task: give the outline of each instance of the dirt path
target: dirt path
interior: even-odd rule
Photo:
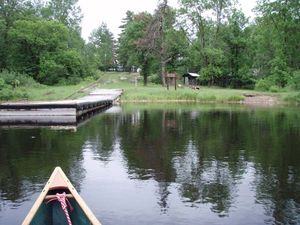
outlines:
[[[100,79],[98,79],[98,80],[92,83],[87,85],[88,86],[83,87],[80,89],[76,91],[70,95],[64,98],[65,100],[70,99],[74,96],[79,93],[88,93],[90,92],[97,87],[100,81]]]

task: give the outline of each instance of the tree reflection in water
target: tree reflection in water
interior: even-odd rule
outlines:
[[[253,207],[257,205],[263,206],[265,216],[270,219],[265,224],[300,224],[300,123],[300,114],[298,109],[274,109],[270,110],[241,108],[187,107],[177,106],[164,109],[140,109],[141,106],[115,114],[102,114],[94,118],[75,132],[65,131],[53,131],[46,129],[36,129],[30,130],[22,129],[10,130],[0,129],[0,209],[17,207],[26,201],[35,192],[40,190],[54,166],[61,165],[79,191],[85,176],[84,158],[85,149],[90,149],[94,161],[108,164],[114,160],[114,153],[119,150],[128,179],[140,181],[154,181],[156,190],[157,206],[162,214],[167,215],[174,205],[174,195],[178,195],[181,207],[201,210],[205,205],[218,218],[230,221],[233,212],[250,213],[252,209],[243,209],[235,208],[243,201],[249,201]],[[245,183],[250,191],[241,193],[241,183]],[[254,195],[240,196],[249,192]]]
[[[282,111],[271,113],[263,110],[259,111],[247,110],[243,111],[219,110],[205,112],[197,111],[164,110],[146,111],[139,111],[139,120],[132,121],[132,117],[128,115],[123,116],[120,128],[120,136],[123,153],[127,160],[131,177],[138,179],[155,179],[159,184],[159,205],[165,210],[167,209],[169,192],[168,185],[173,182],[180,184],[179,190],[183,201],[193,208],[205,204],[210,204],[212,212],[217,213],[220,217],[227,216],[237,197],[238,185],[248,168],[248,162],[254,161],[258,166],[263,161],[265,167],[269,168],[274,164],[281,169],[286,168],[294,155],[298,163],[297,167],[299,171],[299,152],[288,154],[297,149],[299,126],[295,126],[289,116],[300,118],[299,114],[294,112],[287,116]],[[299,222],[299,172],[286,172],[287,177],[278,176],[282,171],[272,171],[268,173],[262,168],[255,167],[257,176],[255,181],[256,195],[257,201],[265,205],[266,215],[272,214],[275,221]],[[286,165],[280,165],[281,158],[280,154],[289,155],[288,159],[283,159]],[[265,151],[270,151],[275,157],[268,158]],[[288,138],[290,146],[285,146]],[[281,139],[283,129],[285,138]],[[287,183],[288,177],[292,184]],[[264,173],[261,177],[258,173]]]

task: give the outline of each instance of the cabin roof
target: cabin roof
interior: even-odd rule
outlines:
[[[186,73],[182,76],[185,77],[192,77],[196,78],[200,76],[200,75],[196,73],[192,73],[188,72],[190,73]]]

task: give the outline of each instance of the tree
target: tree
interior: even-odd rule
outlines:
[[[182,47],[186,45],[186,40],[182,34],[182,30],[177,31],[174,27],[176,20],[175,16],[176,16],[175,12],[172,8],[168,6],[167,0],[163,0],[158,6],[145,32],[145,34],[139,41],[139,46],[143,49],[148,50],[155,58],[159,59],[159,69],[162,85],[165,86],[166,84],[165,77],[167,66],[167,64],[174,64],[177,59],[183,57],[183,51],[181,51],[179,46],[183,43]],[[176,40],[178,34],[178,43]]]
[[[180,11],[184,22],[189,25],[187,30],[190,34],[191,37],[190,54],[195,59],[190,59],[192,70],[198,70],[202,75],[201,79],[211,84],[216,84],[225,85],[229,83],[228,79],[225,75],[226,73],[225,64],[225,56],[226,44],[223,39],[225,23],[228,15],[229,9],[231,5],[231,1],[227,0],[206,0],[202,1],[198,0],[181,0],[180,3],[181,6]]]
[[[160,58],[160,74],[163,86],[167,85],[166,84],[165,76],[166,72],[167,63],[169,63],[172,58],[172,53],[170,50],[170,46],[168,46],[168,41],[171,41],[169,33],[174,34],[174,30],[173,26],[175,22],[175,15],[174,11],[168,5],[168,0],[164,0],[160,3],[159,3],[152,20],[147,30],[147,34],[144,38],[144,43],[145,47],[149,48],[156,56]]]
[[[30,74],[34,79],[37,79],[40,69],[39,65],[41,57],[48,52],[54,52],[58,49],[67,49],[67,39],[68,31],[66,27],[58,22],[41,20],[27,21],[29,20],[19,20],[14,23],[12,28],[8,31],[9,40],[12,45],[10,45],[9,64],[10,68],[19,72],[26,73]]]
[[[201,65],[206,66],[208,62],[207,63],[207,59],[204,55],[204,51],[202,51],[206,48],[207,42],[207,22],[205,18],[205,12],[208,7],[207,1],[193,0],[180,0],[180,7],[181,5],[180,12],[182,16],[183,14],[185,24],[192,24],[189,26],[187,26],[187,32],[189,32],[190,30],[191,35],[195,35],[196,36],[198,40],[196,42],[200,45],[197,48],[201,56],[203,63],[202,61]]]
[[[79,0],[50,0],[42,11],[42,13],[45,18],[58,21],[62,23],[66,26],[80,33],[81,28],[80,25],[82,17],[81,10],[79,6],[77,5],[78,1]]]
[[[7,58],[8,50],[7,46],[9,45],[8,42],[8,32],[11,27],[16,20],[22,18],[25,13],[28,9],[27,5],[28,1],[22,0],[1,0],[0,3],[0,50],[1,48],[0,55],[0,69],[3,69],[7,67]]]
[[[238,10],[234,8],[231,14],[228,18],[228,22],[222,29],[221,39],[222,39],[225,45],[224,51],[226,60],[226,62],[224,70],[228,77],[228,82],[232,87],[237,88],[245,87],[246,88],[253,88],[254,83],[253,80],[253,75],[251,75],[251,69],[253,61],[251,45],[250,35],[252,31],[252,27],[247,26],[248,24],[248,20],[242,11]]]
[[[125,68],[130,68],[134,66],[142,68],[142,72],[144,77],[144,84],[147,84],[147,77],[151,71],[151,65],[150,61],[154,58],[149,50],[150,49],[145,48],[143,44],[143,38],[145,37],[147,28],[152,18],[151,14],[145,13],[141,13],[133,15],[132,19],[128,20],[126,24],[124,24],[124,29],[119,38],[119,44],[117,52],[118,52],[118,59],[120,64]]]
[[[256,69],[261,77],[268,77],[274,84],[282,87],[286,85],[289,78],[293,71],[299,70],[300,66],[300,55],[299,57],[300,46],[299,42],[300,36],[300,21],[299,17],[300,5],[299,1],[295,0],[278,0],[272,1],[268,0],[259,1],[257,9],[258,14],[257,25],[255,28],[255,59],[253,67]]]
[[[9,64],[9,68],[18,72],[28,74],[41,83],[50,84],[55,84],[64,80],[67,81],[70,77],[69,83],[76,83],[77,79],[83,76],[83,68],[80,54],[75,50],[70,50],[68,47],[68,31],[67,27],[60,23],[55,21],[46,21],[41,19],[39,20],[19,20],[15,22],[12,28],[8,31],[9,42],[14,44],[10,44]]]
[[[108,29],[106,24],[102,23],[96,30],[94,30],[89,38],[89,42],[94,45],[94,54],[96,58],[99,70],[100,69],[106,71],[110,68],[115,66],[115,47],[113,35]]]

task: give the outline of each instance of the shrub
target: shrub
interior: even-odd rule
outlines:
[[[290,76],[289,69],[284,58],[280,56],[276,56],[275,58],[270,61],[271,67],[271,77],[273,78],[274,82],[277,86],[284,87],[285,87],[287,83]]]
[[[0,100],[4,100],[6,101],[12,99],[14,97],[14,93],[12,88],[6,87],[0,90]]]
[[[271,80],[266,78],[267,79],[262,79],[258,81],[257,82],[255,85],[255,90],[262,91],[269,91],[271,86],[274,85],[272,81]]]
[[[4,88],[6,86],[5,81],[3,78],[0,78],[0,90]]]
[[[18,99],[27,99],[29,96],[26,90],[26,89],[21,88],[16,89],[12,88],[13,87],[8,85],[1,89],[0,90],[0,100],[9,101],[7,100]]]
[[[291,78],[288,83],[288,85],[291,89],[296,90],[300,90],[300,70],[295,70],[297,71],[294,71]]]
[[[276,86],[277,85],[272,85],[269,89],[269,91],[276,93],[280,91],[280,87]]]
[[[69,84],[73,84],[78,83],[83,76],[83,72],[84,70],[82,62],[80,56],[77,52],[72,50],[67,50],[69,51],[64,51],[58,52],[54,54],[48,54],[43,57],[40,64],[40,71],[39,78],[40,82],[46,84],[51,85],[59,83]]]
[[[158,74],[154,74],[148,77],[148,81],[151,83],[157,84],[161,84],[161,79],[159,75]]]
[[[292,103],[298,103],[299,105],[300,101],[300,92],[299,92],[295,94],[291,94],[285,97],[284,100],[284,101]]]
[[[42,83],[50,85],[53,84],[57,84],[62,77],[64,73],[64,69],[63,65],[60,65],[55,62],[55,60],[44,58],[43,58],[41,62],[40,68],[41,68],[39,76],[39,79]]]
[[[3,70],[0,74],[1,79],[3,79],[6,85],[9,85],[13,87],[22,86],[28,87],[37,86],[38,84],[33,78],[26,74],[23,74],[17,73],[13,71]]]

